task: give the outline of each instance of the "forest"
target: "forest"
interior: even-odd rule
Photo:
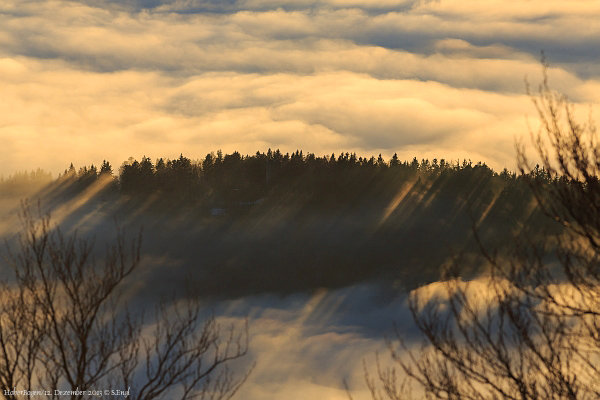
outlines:
[[[200,292],[206,296],[235,296],[267,292],[289,293],[320,288],[336,288],[371,280],[383,280],[408,289],[437,280],[443,265],[451,259],[450,254],[462,254],[471,274],[480,273],[481,257],[478,241],[489,241],[497,248],[512,245],[514,234],[534,238],[546,234],[557,234],[560,230],[543,216],[527,183],[532,180],[545,186],[558,183],[544,168],[537,166],[528,173],[518,175],[505,169],[498,174],[484,163],[467,160],[399,160],[396,154],[389,161],[380,156],[362,157],[349,152],[320,157],[299,150],[290,154],[270,150],[252,155],[209,153],[201,160],[193,160],[182,155],[176,159],[131,158],[115,168],[106,160],[99,166],[68,167],[56,180],[42,170],[19,174],[0,180],[0,194],[25,197],[28,189],[34,188],[47,207],[52,208],[81,196],[91,205],[133,226],[144,226],[148,251],[176,256],[191,270],[202,269],[210,278],[210,283],[200,280]],[[179,246],[168,246],[157,237],[159,226],[163,236],[175,238]],[[175,224],[162,223],[186,215]],[[201,268],[189,260],[203,259]],[[78,218],[75,212],[70,218],[74,221]],[[473,235],[475,227],[478,233],[478,240]]]

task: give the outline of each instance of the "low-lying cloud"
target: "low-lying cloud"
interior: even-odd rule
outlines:
[[[320,154],[354,150],[362,155],[398,153],[402,157],[470,158],[484,161],[496,168],[514,167],[514,137],[527,135],[526,114],[535,126],[535,111],[525,93],[524,76],[534,83],[541,77],[539,50],[545,49],[552,66],[549,72],[552,86],[579,104],[598,104],[599,53],[593,49],[600,38],[600,29],[594,28],[600,9],[593,4],[565,2],[495,2],[484,5],[467,0],[403,2],[351,0],[293,1],[256,0],[219,2],[198,0],[156,1],[122,1],[4,2],[0,7],[0,87],[4,96],[0,105],[1,175],[39,166],[57,173],[69,165],[98,164],[105,158],[117,165],[131,156],[176,157],[181,153],[195,159],[217,149],[252,153],[278,147],[285,151],[303,150]]]

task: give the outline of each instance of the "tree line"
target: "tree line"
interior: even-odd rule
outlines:
[[[116,170],[107,160],[98,167],[91,165],[77,169],[72,165],[58,177],[57,182],[68,182],[76,188],[83,189],[103,177],[111,177],[110,187],[114,191],[133,198],[144,198],[151,194],[164,198],[200,202],[208,206],[223,206],[248,205],[270,196],[307,201],[322,205],[336,205],[340,202],[358,202],[365,200],[387,199],[403,183],[415,181],[424,185],[442,185],[446,190],[462,196],[484,186],[486,190],[480,195],[492,197],[503,192],[503,198],[528,192],[522,177],[504,168],[500,173],[495,172],[484,163],[467,160],[423,159],[419,161],[416,157],[409,161],[401,161],[396,154],[387,161],[381,156],[361,157],[354,153],[347,152],[329,156],[318,156],[298,150],[289,154],[270,150],[252,155],[242,155],[236,151],[230,154],[224,154],[220,151],[208,153],[202,160],[193,160],[181,154],[176,160],[160,158],[153,161],[144,155],[139,161],[131,157]],[[544,168],[537,166],[527,174],[548,183],[559,178],[550,176]],[[480,183],[473,187],[474,180]]]

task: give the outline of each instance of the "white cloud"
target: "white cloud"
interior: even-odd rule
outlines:
[[[275,2],[269,1],[230,1],[222,13],[203,12],[205,7],[223,7],[223,2],[169,2],[154,8],[133,8],[115,3],[46,1],[24,2],[5,1],[0,6],[0,87],[2,94],[0,132],[3,143],[1,173],[40,166],[58,173],[72,161],[78,165],[101,162],[105,157],[116,165],[131,156],[176,157],[182,152],[195,159],[215,149],[251,153],[271,147],[291,152],[298,148],[319,154],[355,150],[367,156],[375,153],[481,159],[497,167],[514,165],[513,137],[526,134],[525,115],[536,118],[529,100],[523,95],[525,74],[535,84],[542,71],[537,60],[540,48],[547,48],[548,58],[560,60],[549,72],[552,85],[579,103],[598,103],[597,89],[600,70],[591,44],[600,39],[600,30],[592,22],[599,9],[588,2],[522,2],[481,6],[469,1],[431,2],[369,2],[350,0]]]

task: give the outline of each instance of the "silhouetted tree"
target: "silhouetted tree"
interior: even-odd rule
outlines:
[[[426,340],[419,351],[410,350],[399,335],[398,342],[388,341],[390,354],[407,378],[418,383],[427,398],[446,399],[519,399],[523,400],[558,399],[600,399],[600,225],[600,152],[593,124],[581,125],[575,121],[571,107],[563,96],[549,89],[544,67],[544,80],[534,101],[542,122],[541,130],[532,136],[542,165],[531,168],[522,145],[518,149],[519,165],[542,210],[565,228],[561,235],[546,235],[541,243],[521,237],[510,254],[488,252],[482,244],[482,251],[490,266],[490,275],[475,282],[465,282],[457,277],[462,261],[457,257],[443,284],[444,296],[428,296],[426,289],[417,290],[409,295],[409,307],[415,322]],[[395,369],[385,369],[378,366],[378,380],[367,375],[367,384],[374,399],[405,399],[414,398],[398,380]],[[461,165],[464,171],[484,168],[466,161]],[[502,179],[512,179],[507,172]]]
[[[92,164],[90,167],[84,166],[80,168],[77,174],[77,178],[78,182],[82,187],[86,187],[91,184],[95,182],[98,176],[97,168]]]
[[[199,303],[193,300],[160,304],[149,330],[142,336],[142,319],[134,317],[118,298],[124,281],[139,269],[141,237],[129,244],[122,233],[118,232],[115,244],[107,248],[102,267],[95,264],[93,254],[93,242],[74,235],[64,235],[59,228],[53,228],[49,217],[34,218],[25,202],[21,213],[23,227],[16,252],[11,251],[7,259],[16,279],[1,286],[0,295],[0,374],[1,395],[8,399],[30,398],[29,394],[18,391],[44,388],[51,391],[44,396],[57,399],[66,397],[55,393],[55,389],[76,391],[67,396],[74,399],[99,397],[85,391],[113,389],[130,390],[128,398],[144,400],[163,398],[195,399],[200,398],[231,398],[246,378],[235,380],[227,367],[228,362],[246,354],[248,343],[247,329],[237,336],[232,332],[223,338],[214,317],[203,321],[200,317]]]
[[[411,169],[415,170],[419,169],[419,163],[416,157],[414,157],[410,165]]]
[[[156,183],[154,167],[150,159],[145,156],[143,156],[141,161],[139,165],[139,175],[137,178],[138,182],[137,183],[138,191],[145,193],[147,193],[152,191],[156,188],[155,181]]]
[[[113,174],[113,170],[111,165],[108,161],[104,160],[103,159],[100,170],[100,174],[112,175]]]
[[[125,193],[134,193],[137,188],[139,180],[140,170],[140,166],[138,161],[130,157],[128,161],[122,164],[120,170],[119,179],[121,190]]]

